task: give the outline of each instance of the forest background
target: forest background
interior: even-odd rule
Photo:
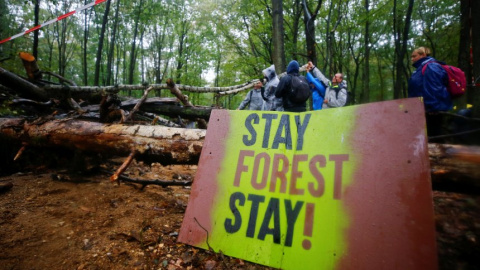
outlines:
[[[73,81],[80,86],[95,86],[125,84],[159,84],[172,77],[177,84],[196,86],[227,86],[238,85],[262,77],[261,71],[274,63],[278,73],[285,71],[288,61],[295,59],[302,65],[311,60],[328,76],[337,72],[344,73],[355,104],[387,100],[407,97],[407,81],[414,69],[411,65],[410,54],[415,47],[426,46],[432,48],[432,57],[464,69],[469,85],[466,96],[455,101],[457,110],[473,103],[475,116],[480,117],[480,81],[480,1],[472,0],[402,0],[316,0],[292,1],[270,0],[137,0],[107,0],[100,4],[19,38],[0,44],[0,66],[19,75],[25,72],[17,54],[23,51],[30,52],[35,56],[42,70],[56,73]],[[11,36],[88,4],[92,0],[0,0],[0,40]],[[186,93],[193,104],[210,106],[216,104],[229,109],[236,109],[246,92],[217,98],[213,93]],[[122,95],[140,97],[144,91],[124,91]],[[169,91],[156,91],[151,95],[170,96]]]

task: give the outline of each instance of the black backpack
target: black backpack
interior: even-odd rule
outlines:
[[[347,95],[346,96],[346,100],[345,105],[342,106],[346,106],[351,105],[352,99],[352,95],[351,91],[346,90]],[[336,94],[336,98],[338,99],[338,95],[341,89],[342,88],[332,88],[334,89]]]
[[[306,101],[307,101],[311,94],[311,92],[308,81],[307,80],[304,76],[298,75],[290,75],[291,79],[291,90],[289,94],[289,98],[292,102],[297,103],[302,103]]]

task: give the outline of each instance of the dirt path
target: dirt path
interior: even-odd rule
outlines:
[[[188,187],[170,187],[166,188],[150,185],[142,189],[138,185],[116,184],[109,182],[108,175],[102,174],[75,177],[57,173],[44,171],[39,173],[16,174],[0,178],[0,183],[12,182],[14,186],[11,190],[0,194],[0,269],[271,269],[259,265],[184,245],[176,242],[190,191]],[[477,257],[480,252],[480,198],[466,195],[435,192],[435,203],[440,269],[480,269]],[[169,166],[134,164],[129,169],[128,174],[134,178],[140,176],[144,179],[193,179],[197,166]]]

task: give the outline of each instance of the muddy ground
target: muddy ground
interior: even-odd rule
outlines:
[[[175,186],[167,187],[123,183],[119,185],[110,181],[108,174],[99,171],[78,175],[58,168],[54,169],[38,166],[27,168],[20,172],[0,177],[0,185],[11,182],[13,186],[9,191],[0,192],[0,269],[271,269],[256,264],[189,246],[176,242],[190,193],[190,187]],[[480,196],[436,191],[434,197],[438,252],[440,269],[480,269]],[[193,165],[179,166],[163,166],[157,163],[150,165],[134,162],[126,173],[131,178],[192,181],[197,168]],[[119,165],[118,161],[101,165],[104,170],[110,170]]]

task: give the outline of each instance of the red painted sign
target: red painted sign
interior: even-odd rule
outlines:
[[[418,99],[404,99],[335,109],[298,113],[216,110],[212,113],[191,195],[179,237],[181,242],[281,269],[375,269],[437,269],[437,258],[432,195],[423,103]]]

